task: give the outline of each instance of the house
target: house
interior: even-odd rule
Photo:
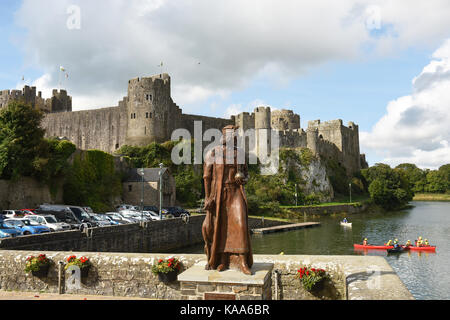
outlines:
[[[176,191],[175,180],[169,169],[165,168],[144,168],[144,178],[138,172],[139,169],[130,169],[126,178],[123,184],[123,202],[135,205],[141,205],[142,191],[143,189],[143,204],[149,206],[151,205],[159,207],[160,195],[160,170],[162,170],[162,179],[163,187],[162,185],[163,201],[162,206],[164,207],[175,206],[176,196]]]

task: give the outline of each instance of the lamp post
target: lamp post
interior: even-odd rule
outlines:
[[[349,190],[350,200],[350,204],[352,202],[351,191],[351,183],[349,183]]]
[[[144,168],[140,168],[139,170],[138,168],[138,174],[141,175],[142,179],[142,183],[141,198],[141,221],[143,221],[143,211],[144,193],[144,178],[145,172]]]
[[[297,184],[295,184],[295,205],[297,208],[298,204],[298,197],[297,188]]]
[[[162,219],[162,203],[163,199],[162,188],[163,181],[162,176],[163,163],[161,163],[159,164],[160,168],[159,174],[160,190],[160,196],[159,211],[159,215],[161,221]]]

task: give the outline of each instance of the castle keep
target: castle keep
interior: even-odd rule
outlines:
[[[131,79],[128,83],[128,94],[116,106],[97,109],[72,112],[72,99],[65,90],[54,90],[50,99],[43,99],[40,91],[36,95],[36,88],[27,86],[22,90],[0,91],[0,108],[6,106],[11,100],[21,100],[46,113],[42,125],[46,132],[47,137],[65,137],[74,143],[81,149],[97,149],[112,153],[124,145],[142,146],[154,142],[164,142],[170,140],[173,131],[180,128],[187,129],[194,137],[194,121],[202,121],[202,131],[212,128],[221,129],[226,125],[235,124],[245,130],[249,129],[262,130],[277,130],[280,137],[280,147],[306,147],[312,150],[314,154],[338,161],[350,173],[358,170],[367,165],[364,155],[360,155],[358,126],[351,121],[344,127],[342,120],[323,122],[317,120],[309,122],[306,131],[300,127],[300,116],[289,110],[272,110],[268,107],[258,107],[251,113],[244,112],[227,119],[184,114],[178,105],[174,103],[171,97],[171,80],[168,74],[161,74],[156,76]]]

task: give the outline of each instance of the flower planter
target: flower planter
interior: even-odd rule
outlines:
[[[321,280],[314,284],[314,285],[311,289],[311,291],[317,292],[323,290],[325,282],[325,278],[322,278]]]
[[[81,276],[83,278],[87,278],[88,276],[89,271],[90,267],[91,266],[86,266],[88,267],[80,268]]]
[[[158,273],[158,277],[160,281],[166,283],[173,282],[177,280],[177,276],[178,272],[176,271],[170,271],[172,272],[164,273]]]
[[[32,275],[40,278],[45,277],[47,276],[49,268],[49,265],[43,265],[45,266],[41,266],[40,269],[36,271],[32,271]]]

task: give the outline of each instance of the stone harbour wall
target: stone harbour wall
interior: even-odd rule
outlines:
[[[196,254],[158,254],[70,252],[16,251],[0,251],[0,290],[15,290],[29,292],[38,292],[59,293],[59,283],[64,294],[80,294],[137,297],[168,300],[183,299],[182,291],[187,289],[181,287],[178,281],[167,284],[160,282],[157,276],[153,275],[150,267],[160,259],[171,257],[179,258],[182,262],[183,266],[182,272],[194,265],[205,260],[205,256]],[[274,267],[270,281],[272,288],[272,299],[288,300],[339,299],[389,300],[394,299],[409,300],[414,298],[383,257],[369,256],[321,256],[299,255],[286,256],[274,255],[254,255],[255,263],[273,263]],[[63,272],[60,279],[58,274],[59,265],[59,261],[64,263],[70,255],[85,256],[89,258],[92,264],[87,277],[83,279],[78,287],[72,288],[66,284],[70,274]],[[322,291],[314,294],[305,291],[296,277],[296,270],[303,266],[323,268],[330,273],[331,279]],[[24,272],[26,258],[31,255],[37,255],[42,253],[46,254],[54,263],[49,270],[47,277],[38,278]],[[234,288],[233,290],[248,290],[251,288]]]

